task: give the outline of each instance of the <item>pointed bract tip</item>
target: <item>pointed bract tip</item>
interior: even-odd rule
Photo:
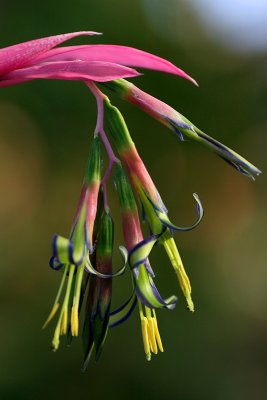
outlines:
[[[92,31],[91,34],[96,35],[103,35],[103,32],[98,32]]]
[[[189,75],[183,71],[183,74],[182,75],[178,74],[189,81],[195,85],[195,86],[199,87],[199,85],[196,80]]]
[[[196,87],[200,87],[199,86],[198,82],[194,79],[192,79],[191,81]]]
[[[85,31],[80,31],[67,33],[64,35],[71,35],[80,36],[78,35],[82,36],[84,35],[91,36],[96,35],[100,35],[104,34],[99,32],[93,31],[83,30]]]

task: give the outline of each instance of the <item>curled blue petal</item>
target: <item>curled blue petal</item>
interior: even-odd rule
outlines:
[[[161,235],[162,233],[158,234],[153,234],[139,242],[129,253],[128,259],[129,263],[131,269],[134,269],[140,265],[146,263],[146,261],[152,249]],[[153,276],[155,275],[154,274],[150,266],[148,266],[148,272]]]
[[[149,283],[151,283],[151,292],[149,295],[144,291],[135,283],[135,291],[142,304],[152,309],[157,308],[166,308],[172,311],[175,307],[178,299],[175,295],[173,295],[166,299],[163,299],[155,285],[153,281]],[[151,293],[153,297],[151,301]]]
[[[109,313],[109,328],[112,328],[118,326],[123,323],[130,317],[136,306],[137,302],[137,298],[134,291],[133,292],[130,298],[121,306],[115,310]]]
[[[74,244],[72,240],[66,238],[58,235],[54,235],[52,242],[52,253],[53,253],[50,265],[55,270],[56,263],[63,264],[72,264],[78,266],[82,264],[85,254],[85,246],[82,245],[78,247]]]
[[[177,297],[173,295],[166,299],[163,299],[160,294],[156,287],[152,278],[147,272],[145,266],[141,265],[139,268],[139,274],[138,278],[134,278],[134,285],[135,291],[138,297],[142,303],[146,306],[150,308],[162,308],[173,309],[177,302]]]
[[[50,258],[49,262],[49,266],[54,270],[60,270],[65,264],[60,263],[58,259],[54,256]]]
[[[193,229],[198,226],[202,219],[204,214],[204,210],[199,197],[196,192],[195,194],[194,192],[193,196],[196,201],[197,205],[197,211],[198,217],[196,221],[191,225],[187,227],[181,227],[173,224],[169,219],[167,213],[161,212],[155,205],[151,200],[152,199],[148,198],[152,205],[158,218],[163,225],[164,226],[168,228],[172,231],[189,231]]]
[[[121,275],[124,273],[127,266],[128,258],[128,253],[127,249],[123,246],[119,246],[120,253],[123,259],[123,265],[119,270],[114,273],[108,274],[102,273],[96,270],[93,266],[90,261],[89,255],[87,256],[85,265],[85,269],[87,272],[97,276],[98,277],[103,279],[107,279],[116,277]]]

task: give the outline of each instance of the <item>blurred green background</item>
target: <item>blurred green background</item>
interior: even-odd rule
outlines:
[[[181,143],[172,133],[142,112],[112,96],[124,114],[137,146],[175,222],[187,225],[194,217],[193,191],[199,193],[205,208],[205,219],[194,232],[177,234],[176,238],[192,284],[196,311],[193,315],[187,312],[184,301],[165,255],[158,248],[151,259],[157,273],[157,281],[164,296],[178,292],[179,302],[174,312],[158,312],[158,320],[165,351],[146,363],[142,345],[138,313],[119,329],[110,331],[102,358],[98,364],[91,363],[86,373],[79,372],[82,356],[80,342],[76,340],[71,348],[67,348],[63,339],[56,355],[49,350],[54,325],[41,332],[41,327],[51,307],[61,275],[49,269],[48,263],[51,253],[51,238],[54,233],[68,234],[80,188],[90,140],[95,126],[96,112],[94,99],[83,84],[78,82],[36,81],[0,90],[0,247],[1,251],[0,276],[0,316],[1,322],[0,399],[72,399],[97,398],[124,399],[241,400],[266,398],[267,284],[266,259],[266,176],[261,176],[254,182],[241,175],[213,154],[191,142]],[[77,0],[73,2],[47,0],[43,2],[1,0],[1,47],[48,35],[87,29],[103,32],[105,36],[75,39],[71,43],[108,43],[129,45],[157,54],[170,60],[190,74],[199,82],[200,89],[176,77],[148,71],[135,81],[138,85],[176,108],[204,131],[236,150],[264,171],[266,163],[267,95],[267,41],[262,40],[266,33],[267,9],[263,2],[236,1],[212,1],[152,0]],[[126,277],[115,283],[115,306],[128,295],[129,283]],[[115,193],[111,191],[111,209],[115,218],[119,216]]]

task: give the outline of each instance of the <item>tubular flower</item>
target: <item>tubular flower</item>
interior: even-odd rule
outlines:
[[[211,150],[240,172],[254,179],[254,175],[257,176],[262,172],[256,167],[237,153],[213,138],[203,132],[177,111],[165,103],[138,88],[138,87],[124,79],[120,79],[106,84],[105,85],[117,93],[125,100],[135,105],[175,132],[181,141],[187,139],[196,141]]]
[[[164,300],[159,293],[154,283],[153,279],[155,276],[149,262],[146,250],[146,245],[154,241],[154,236],[144,240],[140,225],[138,211],[133,192],[129,181],[121,166],[119,164],[116,171],[115,182],[121,209],[123,233],[126,246],[129,253],[128,263],[132,273],[132,278],[134,289],[138,299],[138,304],[141,322],[141,328],[145,353],[148,360],[151,360],[151,352],[157,355],[158,349],[163,353],[163,348],[158,328],[156,316],[155,308],[163,308],[172,309],[175,307],[177,300],[176,296],[172,296]]]
[[[50,313],[44,327],[59,313],[52,341],[52,350],[58,350],[61,335],[66,335],[68,344],[81,333],[84,353],[82,370],[86,369],[94,349],[96,362],[100,357],[109,328],[117,327],[128,319],[138,305],[144,349],[147,360],[151,360],[151,355],[163,350],[156,317],[156,309],[173,310],[178,300],[175,294],[163,299],[155,284],[156,278],[149,260],[150,254],[156,244],[163,246],[176,273],[189,310],[194,311],[194,305],[191,296],[191,286],[173,237],[174,231],[190,231],[199,224],[203,216],[203,208],[197,193],[193,194],[197,208],[197,220],[189,227],[180,227],[171,222],[167,209],[136,148],[120,111],[110,103],[109,98],[99,88],[99,84],[114,91],[124,99],[140,108],[176,133],[180,140],[190,139],[206,146],[242,173],[252,178],[260,174],[260,170],[235,152],[204,133],[173,108],[143,91],[123,78],[139,77],[140,73],[135,68],[151,69],[179,76],[196,84],[194,79],[170,62],[152,54],[131,47],[114,45],[84,45],[55,47],[77,36],[100,35],[96,32],[82,31],[39,39],[0,49],[0,87],[6,87],[37,79],[80,80],[87,86],[96,99],[97,109],[97,121],[87,167],[69,238],[55,235],[52,242],[51,268],[62,273],[60,286]],[[124,246],[119,247],[124,264],[118,269],[113,269],[114,236],[116,232],[109,205],[108,186],[110,179],[114,181],[121,212]],[[112,282],[125,272],[127,266],[131,278],[132,286],[129,297],[121,306],[112,311]],[[102,144],[108,157],[107,167],[102,175]],[[140,223],[141,216],[148,225],[150,236],[144,235]],[[104,121],[107,126],[114,145],[114,150],[104,128]],[[114,179],[111,174],[115,165]]]
[[[191,230],[197,226],[203,217],[203,209],[198,196],[195,192],[194,197],[197,203],[198,219],[193,225],[186,227],[178,227],[171,222],[168,217],[167,210],[145,166],[138,153],[122,116],[118,109],[112,106],[107,99],[105,102],[106,118],[108,126],[120,157],[126,168],[134,189],[143,211],[143,216],[149,225],[152,235],[149,239],[144,241],[133,254],[129,254],[130,259],[134,259],[141,249],[147,256],[156,242],[163,244],[174,269],[177,275],[183,292],[186,298],[189,310],[194,312],[194,307],[191,295],[191,287],[180,256],[171,233],[171,231],[187,231]]]

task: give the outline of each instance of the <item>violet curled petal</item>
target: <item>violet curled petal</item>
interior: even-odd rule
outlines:
[[[163,299],[160,294],[153,280],[151,278],[151,285],[153,292],[155,296],[158,300],[159,301],[163,302],[165,307],[171,310],[173,310],[176,306],[177,300],[178,300],[176,296],[174,295],[173,295],[168,298],[164,300]]]
[[[147,69],[154,70],[176,75],[186,79],[197,85],[196,81],[182,70],[170,62],[158,56],[135,48],[117,45],[83,45],[79,46],[71,46],[54,49],[36,59],[36,61],[65,60],[81,59],[85,61],[103,61]]]
[[[78,36],[87,35],[99,35],[100,33],[89,31],[80,31],[82,32],[77,32],[57,35],[29,41],[14,45],[4,48],[0,49],[0,75],[5,74],[15,69],[23,67],[31,62],[35,58],[40,55],[50,50],[54,47],[66,41]]]
[[[56,261],[57,259],[59,263],[64,264],[68,264],[70,263],[69,254],[69,246],[70,240],[61,236],[55,234],[53,237],[52,242],[52,254],[53,254],[52,258],[55,258]]]
[[[50,265],[51,269],[56,270],[56,271],[61,269],[65,264],[60,263],[58,259],[57,258],[57,257],[52,256],[54,257],[51,257],[49,261],[49,267]]]
[[[144,284],[140,285],[140,281],[139,283],[138,280],[135,280],[135,291],[137,295],[137,296],[144,305],[150,308],[166,308],[171,310],[175,308],[177,301],[177,297],[173,295],[166,299],[162,298],[153,281],[150,277],[149,281]]]
[[[196,201],[197,205],[197,211],[198,217],[194,224],[190,226],[186,227],[180,227],[173,224],[169,219],[166,213],[164,213],[158,210],[158,209],[150,199],[148,198],[152,205],[159,220],[163,225],[171,230],[176,231],[189,231],[197,227],[201,221],[204,215],[204,210],[199,197],[196,192],[195,194],[194,192],[193,196]]]
[[[172,296],[164,300],[160,295],[153,281],[152,277],[148,274],[144,265],[142,265],[138,268],[140,269],[138,279],[133,274],[134,280],[134,286],[136,293],[138,297],[142,303],[150,308],[168,308],[173,309],[177,301],[176,296]]]
[[[144,262],[144,264],[146,268],[147,271],[152,278],[155,278],[155,275],[153,270],[147,258]]]
[[[72,61],[63,61],[47,63],[32,66],[32,67],[23,68],[9,73],[3,76],[2,83],[0,80],[0,85],[6,81],[15,80],[28,81],[26,80],[41,79],[78,80],[93,80],[99,82],[103,82],[113,80],[122,77],[133,77],[138,76],[141,74],[134,69],[117,64],[102,62],[101,61],[89,62],[78,60]]]
[[[83,249],[79,257],[74,257],[74,243],[70,240],[64,237],[58,235],[54,235],[52,243],[52,247],[53,255],[51,260],[50,260],[52,264],[51,266],[54,270],[53,265],[56,266],[55,262],[58,261],[58,263],[63,264],[72,264],[78,266],[82,263],[83,259],[84,259],[85,249]],[[55,261],[51,261],[54,257]]]
[[[123,259],[124,264],[119,270],[114,273],[108,274],[104,274],[96,270],[91,264],[89,256],[87,258],[85,266],[85,270],[89,273],[95,275],[100,278],[105,279],[113,278],[121,275],[124,273],[127,266],[128,257],[128,253],[127,249],[123,246],[119,246],[120,253]]]
[[[135,292],[133,292],[131,296],[122,306],[111,312],[110,311],[109,318],[109,328],[113,328],[118,326],[128,320],[135,308],[137,304],[137,298],[135,294]]]
[[[85,255],[85,246],[83,249],[80,255],[77,259],[77,254],[73,254],[75,253],[75,248],[74,243],[70,241],[68,249],[69,259],[70,259],[70,263],[76,266],[77,266],[81,265],[84,259]]]
[[[131,270],[135,268],[141,264],[143,264],[146,260],[161,234],[154,234],[144,239],[137,244],[129,253],[128,259]]]

